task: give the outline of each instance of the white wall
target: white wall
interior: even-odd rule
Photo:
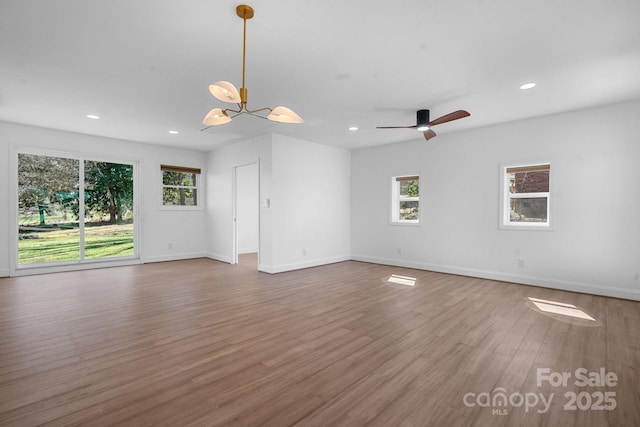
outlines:
[[[351,156],[350,151],[275,134],[273,134],[273,239],[274,257],[273,272],[283,271],[348,260],[351,254],[350,241],[351,227],[350,220],[351,200],[350,202]]]
[[[235,166],[245,165],[259,161],[259,184],[260,200],[271,199],[271,135],[265,135],[246,141],[221,147],[210,152],[208,156],[208,164],[207,187],[209,191],[207,203],[208,222],[207,247],[209,257],[225,262],[233,262],[233,170]],[[268,266],[272,265],[272,245],[271,208],[260,207],[260,243],[259,252],[260,264]]]
[[[14,231],[12,227],[15,210],[13,204],[14,190],[9,188],[15,180],[10,176],[11,170],[15,170],[15,157],[16,148],[34,148],[59,152],[78,153],[99,158],[119,159],[139,162],[139,217],[140,239],[137,243],[139,247],[142,261],[156,261],[206,256],[206,237],[203,231],[206,226],[206,214],[204,209],[187,211],[161,210],[161,184],[160,163],[205,168],[205,159],[200,152],[151,145],[9,123],[0,122],[0,173],[2,177],[0,184],[0,225],[0,275],[7,275],[10,271],[10,254],[14,249]],[[205,186],[202,192],[207,193]]]
[[[214,150],[204,157],[201,153],[0,122],[0,276],[9,274],[13,234],[12,176],[16,147],[38,148],[139,161],[141,250],[143,261],[187,258],[206,255],[229,263],[232,258],[232,167],[260,160],[260,201],[270,200],[270,207],[260,206],[260,269],[269,273],[352,259],[428,269],[640,300],[640,169],[637,165],[640,155],[640,101],[445,134],[427,143],[417,137],[414,141],[352,152],[279,135],[268,135]],[[500,165],[550,161],[552,165],[553,186],[551,195],[553,231],[519,231],[498,229]],[[169,211],[160,209],[160,163],[200,167],[206,172],[206,211]],[[405,173],[421,173],[423,224],[419,227],[389,226],[390,176]],[[524,260],[524,268],[518,267],[518,259]]]
[[[560,114],[442,135],[427,143],[419,137],[414,141],[352,152],[352,254],[354,259],[490,278],[640,300],[640,168],[638,164],[640,157],[640,101]],[[551,199],[553,231],[520,231],[499,229],[500,164],[524,164],[551,161],[552,187]],[[419,227],[389,226],[390,177],[397,174],[421,172],[421,203],[424,223]],[[518,259],[524,260],[524,267],[518,268]]]
[[[236,214],[238,254],[254,253],[258,252],[259,236],[259,176],[258,163],[237,167],[236,184]]]
[[[228,262],[232,261],[232,179],[234,166],[250,163],[260,159],[260,231],[259,270],[273,273],[350,259],[350,151],[273,134],[219,148],[210,153],[208,169],[208,187],[210,191],[208,206],[210,229],[209,236],[209,257]],[[268,198],[269,208],[264,204]]]

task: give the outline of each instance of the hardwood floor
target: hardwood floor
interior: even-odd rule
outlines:
[[[26,277],[0,279],[0,425],[47,425],[348,426],[640,426],[640,303],[629,301],[373,264],[347,262],[275,275],[262,274],[249,267],[201,259]],[[577,306],[595,318],[597,322],[535,310],[528,296]],[[576,386],[576,369],[598,372],[601,367],[617,376],[616,386]],[[538,370],[548,368],[552,378],[569,371],[568,385],[537,384]],[[393,274],[416,278],[415,287],[383,280]],[[578,396],[576,410],[565,409],[572,392]],[[612,410],[590,410],[595,403],[616,407]],[[508,400],[503,407],[499,398],[501,390]],[[541,400],[550,401],[547,411]]]
[[[258,253],[244,253],[246,254],[242,254],[238,255],[238,264],[257,270],[258,268]]]

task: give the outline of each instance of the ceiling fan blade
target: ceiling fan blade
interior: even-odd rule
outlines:
[[[427,141],[436,136],[437,136],[435,132],[431,129],[427,129],[429,130],[423,132],[424,137]]]
[[[447,114],[434,120],[430,122],[429,121],[429,126],[432,126],[440,124],[459,119],[470,116],[470,113],[464,110],[457,110],[457,111]]]
[[[417,126],[418,125],[413,125],[411,126],[378,126],[375,128],[380,129],[390,129],[407,128],[416,128]]]

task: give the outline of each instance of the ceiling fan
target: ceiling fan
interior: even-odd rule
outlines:
[[[417,116],[416,125],[406,126],[378,126],[377,129],[380,129],[414,128],[424,133],[423,134],[426,141],[436,136],[436,133],[430,128],[433,126],[470,116],[470,113],[464,110],[458,110],[445,115],[431,121],[429,119],[429,110],[418,110],[416,114]]]

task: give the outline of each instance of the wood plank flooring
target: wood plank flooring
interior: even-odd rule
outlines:
[[[636,302],[436,273],[356,262],[347,262],[275,275],[258,273],[253,263],[230,265],[206,259],[191,260],[24,277],[0,279],[0,426],[65,425],[322,426],[640,426],[640,303]],[[596,322],[534,310],[528,296],[577,306],[596,318]],[[602,368],[617,375],[616,386],[576,386],[575,369],[597,372]],[[567,385],[537,384],[539,368],[554,373],[571,373]],[[414,287],[384,281],[393,274],[416,278]],[[595,410],[597,401],[606,407],[616,404],[614,410]],[[570,392],[578,397],[575,411],[571,409]],[[547,411],[539,399],[550,400]]]

